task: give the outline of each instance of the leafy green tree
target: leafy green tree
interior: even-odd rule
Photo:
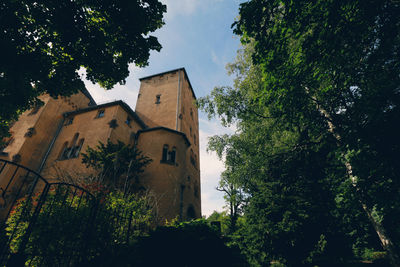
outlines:
[[[138,66],[145,66],[148,62],[150,49],[160,51],[161,47],[156,37],[148,35],[163,25],[163,15],[166,11],[166,6],[157,0],[126,1],[93,1],[89,0],[75,1],[51,1],[47,0],[31,1],[21,1],[5,0],[0,5],[0,100],[2,104],[0,108],[0,124],[1,128],[0,137],[5,135],[10,121],[17,119],[19,114],[39,101],[37,97],[43,93],[47,93],[54,97],[61,95],[70,95],[85,87],[77,71],[83,66],[86,70],[86,78],[94,83],[96,82],[106,89],[110,89],[118,82],[123,84],[129,73],[128,64],[133,63]]]
[[[222,173],[217,190],[225,193],[224,197],[229,211],[229,233],[234,233],[237,229],[237,222],[239,217],[242,213],[242,206],[244,205],[246,197],[242,187],[236,181],[235,177],[234,177],[237,173],[234,172],[234,170],[227,170]]]
[[[400,3],[396,1],[357,1],[324,1],[251,0],[240,5],[240,18],[234,25],[236,33],[242,36],[242,42],[254,42],[254,50],[251,54],[252,58],[261,71],[261,88],[251,96],[249,103],[264,110],[263,116],[270,116],[286,122],[292,127],[296,125],[306,127],[311,138],[323,135],[331,135],[337,145],[330,150],[345,167],[346,175],[354,188],[354,195],[359,201],[359,206],[365,213],[380,240],[382,246],[388,253],[393,265],[400,266],[400,259],[398,253],[399,232],[393,219],[399,217],[400,213],[399,207],[400,169],[396,161],[400,148],[398,120],[400,111],[400,67],[399,53],[400,41]]]
[[[107,144],[99,143],[96,148],[92,148],[88,147],[86,153],[82,153],[82,161],[89,169],[89,167],[93,168],[99,172],[95,177],[97,177],[97,182],[101,184],[108,185],[112,189],[121,191],[126,195],[134,192],[138,190],[137,186],[140,173],[144,172],[144,169],[152,160],[146,156],[144,156],[140,150],[134,145],[127,145],[120,141],[113,143],[108,139]]]
[[[213,136],[209,143],[209,149],[216,151],[220,157],[224,158],[229,171],[235,170],[236,185],[240,186],[248,197],[244,210],[244,224],[239,231],[236,240],[253,264],[264,265],[276,259],[289,265],[308,264],[327,264],[327,262],[341,264],[350,257],[352,248],[359,257],[365,249],[379,250],[379,241],[366,215],[359,207],[359,196],[347,174],[347,170],[335,137],[329,130],[317,108],[310,108],[307,114],[295,123],[272,112],[270,106],[258,101],[256,97],[265,94],[265,90],[261,66],[253,63],[254,43],[250,42],[238,54],[237,60],[228,66],[229,72],[236,75],[234,87],[215,88],[210,96],[199,99],[199,105],[211,116],[216,115],[220,117],[225,125],[236,123],[237,128],[236,135]]]

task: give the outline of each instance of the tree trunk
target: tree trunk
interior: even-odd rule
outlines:
[[[357,183],[357,178],[353,174],[353,169],[351,163],[346,160],[345,165],[347,174],[351,181],[354,188],[359,196],[359,200],[361,205],[369,220],[376,232],[383,248],[387,253],[390,261],[393,266],[400,267],[400,257],[397,252],[395,246],[387,234],[384,228],[381,223],[376,220],[372,215],[371,209],[367,206],[360,193],[361,191]],[[329,132],[331,132],[335,138],[338,144],[338,146],[342,146],[341,138],[340,134],[335,130],[335,126],[329,113],[323,108],[319,105],[315,98],[312,99],[317,103],[317,107],[319,111],[327,120],[329,128]]]

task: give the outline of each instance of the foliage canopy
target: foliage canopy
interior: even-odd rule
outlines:
[[[218,115],[225,124],[236,123],[238,132],[231,136],[212,137],[209,147],[224,157],[228,170],[235,170],[239,182],[249,197],[248,204],[244,209],[246,223],[242,243],[252,263],[264,265],[267,261],[279,259],[290,265],[311,263],[332,257],[331,252],[337,253],[336,259],[345,258],[349,250],[354,252],[365,246],[379,250],[377,236],[395,264],[399,264],[396,252],[400,239],[400,234],[393,219],[400,216],[399,204],[400,170],[396,160],[400,150],[398,119],[400,114],[400,17],[400,3],[396,1],[315,1],[253,0],[241,3],[239,20],[233,24],[235,33],[241,35],[244,47],[233,64],[228,65],[228,71],[236,75],[234,86],[215,88],[211,95],[199,100],[199,105],[212,116]],[[346,248],[343,244],[353,244]]]
[[[90,167],[100,172],[95,176],[96,182],[100,183],[109,187],[113,190],[118,190],[126,194],[136,193],[139,188],[137,188],[139,176],[139,174],[143,172],[145,167],[153,160],[146,156],[134,145],[127,145],[120,141],[114,143],[107,139],[107,144],[99,143],[96,148],[88,147],[86,153],[82,153],[82,161],[88,168]]]
[[[129,73],[128,64],[133,63],[139,66],[145,66],[148,61],[150,49],[160,51],[161,47],[156,37],[148,35],[163,25],[163,15],[166,11],[166,6],[155,0],[131,1],[127,0],[119,1],[114,0],[104,1],[82,0],[78,1],[51,1],[47,0],[33,1],[19,1],[7,0],[0,3],[0,100],[2,104],[0,108],[0,121],[2,128],[2,135],[6,134],[7,126],[11,120],[16,120],[19,114],[38,102],[37,96],[47,93],[54,97],[61,95],[70,95],[85,87],[77,71],[83,66],[86,70],[86,78],[94,83],[98,83],[106,89],[110,89],[117,83],[124,83]]]

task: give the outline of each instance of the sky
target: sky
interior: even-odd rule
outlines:
[[[125,85],[117,85],[112,89],[107,91],[87,81],[86,86],[97,103],[102,103],[122,99],[134,110],[139,89],[139,78],[178,68],[185,67],[197,98],[208,95],[214,87],[232,85],[233,77],[227,75],[225,65],[233,61],[240,44],[239,38],[233,34],[231,26],[238,14],[240,0],[161,0],[167,7],[167,12],[164,16],[165,25],[151,35],[157,36],[163,48],[160,52],[152,51],[150,55],[149,66],[140,69],[133,65],[129,66],[130,74]],[[221,126],[217,119],[208,120],[206,114],[199,112],[200,159],[202,214],[208,217],[214,210],[222,211],[225,205],[222,193],[216,190],[221,172],[224,170],[224,164],[218,158],[215,153],[210,153],[206,151],[209,136],[227,133],[233,133],[232,129],[228,129]]]

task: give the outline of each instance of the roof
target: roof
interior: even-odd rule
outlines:
[[[122,100],[118,100],[116,101],[110,102],[98,105],[90,106],[89,107],[70,112],[68,112],[64,113],[64,117],[75,115],[87,112],[106,107],[117,105],[121,106],[126,112],[132,116],[134,120],[136,120],[143,129],[147,129],[147,126],[140,118],[130,107],[130,106],[123,101]]]
[[[142,133],[144,133],[152,131],[163,130],[174,133],[175,134],[181,135],[184,139],[188,146],[192,145],[191,144],[185,133],[174,130],[166,127],[158,126],[159,127],[148,128],[141,130],[140,129],[137,133],[137,137],[138,136]]]
[[[95,101],[89,92],[86,88],[82,89],[81,88],[81,92],[90,100],[89,105],[90,106],[96,105],[96,102]]]
[[[189,86],[192,92],[195,99],[196,99],[196,96],[194,92],[193,88],[189,79],[189,77],[184,67],[180,68],[175,69],[160,73],[144,77],[140,78],[139,81],[140,81],[153,78],[154,77],[159,76],[170,73],[183,70],[189,84]]]

